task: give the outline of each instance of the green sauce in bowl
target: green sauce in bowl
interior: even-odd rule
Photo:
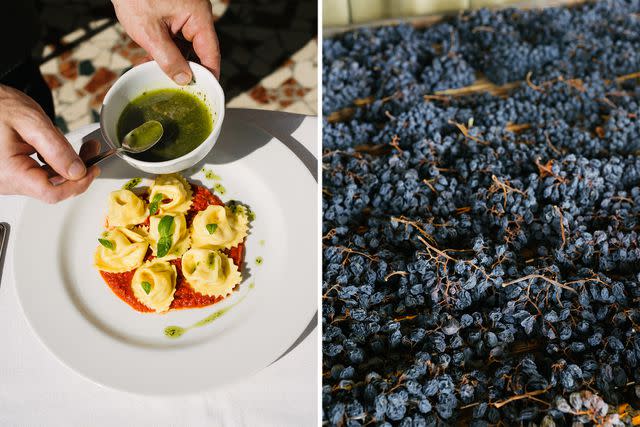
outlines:
[[[138,154],[129,154],[129,156],[142,161],[157,162],[172,160],[187,154],[201,144],[211,133],[213,126],[212,116],[208,108],[198,97],[180,89],[161,89],[145,92],[137,97],[128,104],[120,115],[117,126],[117,135],[120,142],[127,133],[148,120],[157,120],[163,125],[164,133],[160,141],[150,149]]]

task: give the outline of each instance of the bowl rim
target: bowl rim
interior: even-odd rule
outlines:
[[[195,77],[196,71],[207,73],[204,75],[210,75],[213,85],[215,94],[221,101],[221,107],[217,114],[217,119],[215,120],[211,131],[202,143],[187,153],[174,159],[158,162],[142,161],[129,156],[126,152],[116,153],[122,158],[134,166],[140,168],[158,168],[169,167],[193,157],[200,147],[211,138],[220,132],[225,112],[225,94],[217,78],[205,67],[200,64],[191,61],[187,61]],[[122,74],[109,89],[105,95],[101,106],[100,115],[100,132],[104,140],[113,148],[118,148],[119,145],[110,140],[105,129],[104,119],[105,105],[113,94],[113,91],[126,83],[127,74],[129,78],[135,74],[145,72],[147,68],[155,67],[160,68],[156,61],[152,60],[136,66]]]

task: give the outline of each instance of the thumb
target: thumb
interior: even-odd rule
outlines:
[[[192,79],[192,74],[187,62],[171,37],[168,31],[165,27],[158,27],[147,33],[148,42],[140,44],[153,58],[157,62],[164,73],[179,85],[183,86],[189,84]]]
[[[33,147],[41,156],[47,164],[63,177],[69,180],[77,180],[85,176],[87,171],[84,163],[76,153],[68,141],[44,114],[44,112],[40,112],[40,117],[36,114],[35,121],[33,114],[30,119],[25,119],[29,115],[25,115],[14,123],[14,128],[23,140]]]

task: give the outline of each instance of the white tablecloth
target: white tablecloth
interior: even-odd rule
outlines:
[[[28,326],[17,300],[13,270],[13,251],[16,235],[16,227],[25,199],[17,196],[0,196],[0,222],[8,222],[12,227],[0,288],[0,426],[175,426],[310,426],[318,424],[318,331],[317,327],[292,351],[254,376],[228,387],[193,396],[162,398],[139,396],[104,388],[84,379],[57,361],[37,339]],[[302,153],[317,155],[316,119],[280,113],[245,110],[228,110],[227,114],[237,114],[261,127],[293,148],[303,146]]]

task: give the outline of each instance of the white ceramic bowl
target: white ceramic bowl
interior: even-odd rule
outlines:
[[[214,146],[219,136],[224,117],[225,105],[225,99],[223,91],[219,83],[212,73],[204,67],[194,62],[188,62],[193,73],[195,82],[182,88],[166,76],[154,60],[137,66],[124,73],[109,90],[104,99],[100,115],[101,132],[108,144],[113,147],[120,146],[117,134],[117,125],[119,117],[128,103],[145,91],[171,88],[180,89],[195,95],[205,103],[211,112],[213,120],[212,130],[208,137],[197,147],[187,154],[172,160],[157,162],[142,161],[131,157],[124,153],[118,155],[132,166],[145,172],[153,174],[163,174],[177,172],[190,168],[204,158]]]

